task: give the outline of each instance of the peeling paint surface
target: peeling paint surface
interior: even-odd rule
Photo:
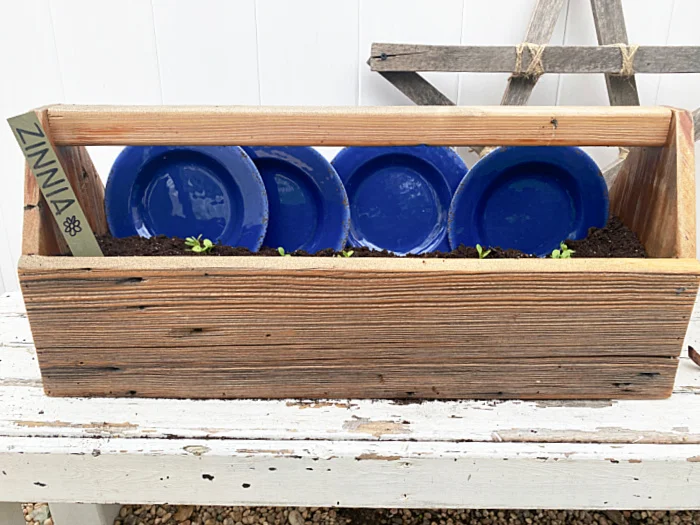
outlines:
[[[198,445],[194,445],[190,446],[186,446],[182,448],[187,452],[196,456],[201,456],[206,453],[210,451],[209,447]]]
[[[392,456],[385,456],[374,453],[365,453],[354,458],[359,461],[364,460],[368,460],[391,461],[396,461],[401,459],[401,456],[396,455]]]
[[[391,421],[372,421],[367,418],[357,418],[344,422],[343,429],[353,433],[364,433],[369,434],[377,438],[380,438],[384,435],[405,434],[410,432],[406,425],[402,423]]]
[[[330,407],[345,409],[351,408],[351,404],[347,403],[339,402],[309,401],[287,401],[285,406],[292,407],[297,407],[300,409],[314,409]]]

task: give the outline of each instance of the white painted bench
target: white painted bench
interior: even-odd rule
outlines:
[[[400,404],[390,401],[343,400],[326,402],[274,401],[195,401],[183,400],[50,398],[44,395],[30,332],[20,294],[0,296],[0,502],[49,501],[57,525],[109,524],[121,503],[141,503],[401,507],[640,509],[700,509],[700,369],[683,356],[672,398],[658,401],[578,402],[471,401]],[[24,523],[17,503],[0,504],[0,523]],[[696,307],[687,342],[700,342],[700,326]]]

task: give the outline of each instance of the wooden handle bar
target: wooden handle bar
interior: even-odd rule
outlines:
[[[672,115],[671,109],[663,107],[420,107],[283,107],[237,106],[78,106],[58,105],[40,109],[47,112],[50,133],[56,145],[285,145],[346,146],[413,145],[420,144],[462,146],[519,145],[660,146],[666,144]]]

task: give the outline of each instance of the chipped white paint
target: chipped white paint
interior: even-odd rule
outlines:
[[[686,461],[689,456],[700,455],[700,445],[615,445],[506,443],[395,442],[187,440],[190,445],[207,447],[210,451],[198,457],[182,450],[182,440],[124,439],[62,439],[0,438],[0,462],[8,475],[0,475],[0,494],[7,498],[51,499],[55,501],[135,501],[144,503],[268,505],[417,507],[554,508],[690,508],[697,505],[696,489],[700,481],[700,463]],[[91,453],[97,446],[102,452],[97,456]]]
[[[402,507],[679,508],[698,507],[693,489],[700,481],[700,369],[682,357],[672,398],[656,401],[569,402],[475,401],[399,404],[389,401],[353,400],[307,401],[190,401],[186,400],[47,398],[43,393],[31,337],[20,295],[11,293],[0,301],[0,499],[98,503],[141,503],[158,502],[210,504],[332,505]],[[692,345],[700,341],[700,316],[695,311],[687,339]]]

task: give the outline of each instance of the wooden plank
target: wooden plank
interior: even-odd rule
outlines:
[[[598,42],[600,45],[629,44],[622,5],[622,0],[591,0],[591,4]],[[605,74],[610,104],[614,106],[638,106],[640,102],[634,75]]]
[[[624,159],[618,158],[603,171],[603,175],[609,187],[612,187],[613,183],[619,172],[624,162]],[[700,138],[700,108],[697,108],[692,114],[694,125],[694,140],[697,142]]]
[[[645,148],[632,150],[620,170],[610,191],[610,208],[612,213],[619,216],[626,224],[636,232],[650,255],[657,257],[696,257],[695,238],[695,178],[693,124],[691,115],[686,111],[673,110],[674,116],[669,137],[670,145],[663,148]]]
[[[415,103],[419,105],[455,105],[452,101],[426,80],[415,72],[378,72],[386,79]],[[551,37],[563,4],[565,0],[539,0],[533,12],[525,38],[525,42],[544,44],[548,43]],[[522,77],[511,77],[503,97],[502,105],[525,105],[538,79]],[[480,152],[482,148],[476,146],[475,151]]]
[[[69,253],[68,247],[64,240],[40,190],[35,177],[25,164],[24,209],[24,213],[22,229],[23,233],[22,240],[22,254],[51,255],[64,255]]]
[[[661,145],[667,142],[671,113],[669,108],[527,107],[516,108],[500,107],[282,107],[111,106],[53,106],[48,108],[50,132],[58,145],[153,145],[157,144],[324,145],[471,145]]]
[[[104,186],[95,168],[85,147],[79,146],[65,146],[56,148],[59,160],[73,189],[93,232],[97,235],[108,233],[108,229],[104,207]],[[55,255],[70,253],[57,224],[47,207],[46,201],[41,194],[35,178],[25,165],[25,186],[22,254]],[[44,129],[49,129],[47,110],[38,110],[37,113]],[[49,139],[55,146],[55,142],[49,133]]]
[[[687,509],[697,508],[697,487],[700,482],[700,445],[605,445],[560,443],[551,445],[495,443],[366,442],[282,440],[82,439],[49,438],[45,439],[0,437],[0,460],[7,475],[0,477],[0,496],[37,502],[50,495],[51,501],[70,502],[78,500],[91,503],[122,501],[157,503],[215,505],[284,505],[413,508],[437,507],[476,508],[562,508]]]
[[[564,0],[538,0],[529,23],[524,42],[536,44],[548,44],[551,38],[560,13],[564,4]],[[511,76],[502,99],[501,105],[526,105],[539,77]]]
[[[454,103],[427,80],[419,74],[414,72],[380,72],[379,74],[405,95],[417,105],[425,105],[454,106]]]
[[[382,43],[373,43],[371,53],[370,64],[372,71],[501,72],[513,73],[516,69],[516,46],[452,46]],[[546,73],[619,73],[622,65],[620,50],[616,47],[596,46],[547,46],[541,59]],[[634,70],[638,73],[695,73],[700,71],[700,54],[698,46],[640,46],[634,57]],[[522,68],[526,69],[530,62],[531,54],[524,50]]]
[[[228,261],[150,258],[98,259],[29,257],[21,259],[20,277],[46,389],[50,395],[111,395],[152,397],[237,398],[242,397],[387,398],[660,398],[671,393],[678,355],[698,287],[700,264],[696,261],[570,261],[488,261],[402,260],[389,261],[286,258],[232,258]],[[185,379],[193,372],[201,379],[194,384]],[[614,323],[599,311],[615,312]],[[561,301],[561,289],[567,288],[567,301]],[[198,289],[198,294],[183,294],[183,289]],[[562,333],[576,333],[576,338],[560,338]]]
[[[443,0],[436,4],[419,0],[346,0],[344,4],[352,3],[357,6],[359,23],[358,32],[357,62],[353,61],[360,68],[354,71],[358,78],[358,106],[382,106],[411,105],[404,95],[390,85],[381,77],[365,66],[372,43],[378,41],[401,42],[419,42],[435,44],[457,44],[461,42],[463,12],[470,10],[465,8],[463,0]],[[425,78],[450,100],[457,101],[459,78],[458,74],[446,75],[429,73]],[[324,69],[325,63],[317,60],[315,52],[309,61],[320,71]]]

